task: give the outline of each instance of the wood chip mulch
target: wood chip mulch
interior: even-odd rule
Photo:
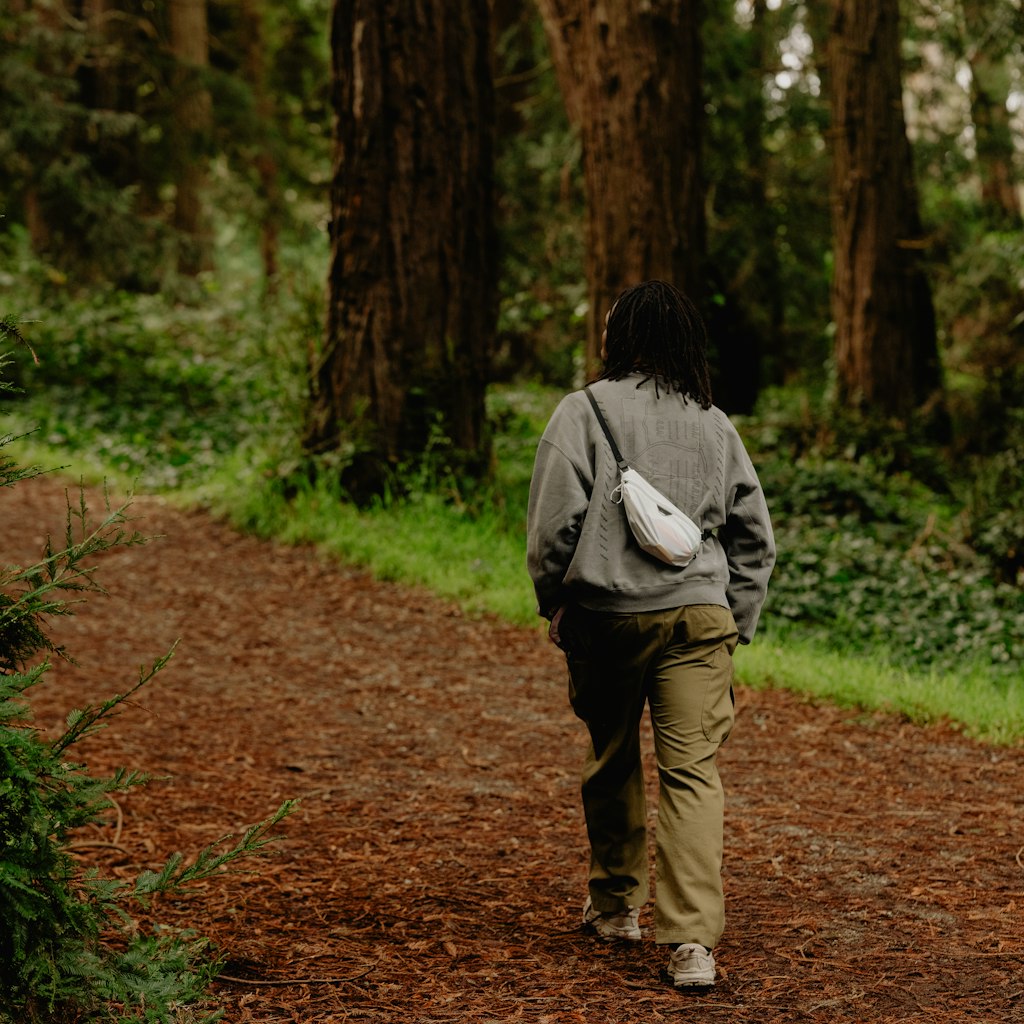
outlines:
[[[651,941],[625,946],[599,943],[578,928],[586,874],[586,842],[576,789],[584,734],[566,705],[564,663],[539,631],[465,617],[444,600],[331,563],[310,549],[290,549],[238,535],[205,514],[142,496],[132,505],[138,528],[158,540],[101,557],[97,576],[110,596],[94,596],[54,629],[79,665],[56,664],[36,698],[37,722],[54,731],[70,709],[126,688],[146,665],[181,639],[171,663],[109,727],[77,751],[96,775],[122,764],[152,772],[154,782],[121,798],[119,812],[79,854],[105,871],[130,878],[179,849],[187,855],[270,814],[288,797],[302,800],[268,855],[155,908],[156,919],[209,936],[225,964],[211,995],[232,1024],[335,1021],[602,1024],[679,1020],[737,1024],[776,1022],[1008,1022],[1024,1020],[1024,750],[986,748],[945,727],[918,728],[895,718],[850,712],[783,693],[738,688],[738,726],[720,758],[728,796],[725,876],[729,916],[715,988],[680,994],[661,975],[667,957]],[[66,483],[46,476],[0,493],[5,563],[34,561],[47,534],[62,535]]]

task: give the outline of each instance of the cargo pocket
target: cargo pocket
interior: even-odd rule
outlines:
[[[705,737],[712,743],[720,744],[726,740],[732,729],[735,720],[734,669],[732,656],[739,640],[734,632],[724,637],[708,659],[708,677],[702,712],[702,727]],[[731,614],[726,612],[731,623]]]
[[[707,740],[719,745],[726,740],[733,726],[735,715],[734,694],[732,684],[733,675],[731,655],[723,644],[714,654],[710,660],[714,671],[709,674],[702,711],[702,730]]]

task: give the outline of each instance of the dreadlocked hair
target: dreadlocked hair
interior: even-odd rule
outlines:
[[[651,280],[625,290],[614,303],[607,321],[606,356],[604,369],[597,379],[619,380],[635,372],[646,373],[643,383],[654,378],[656,396],[660,397],[659,382],[664,384],[668,393],[673,390],[694,400],[705,410],[712,404],[709,364],[707,358],[707,331],[703,320],[692,301],[675,287],[663,281]]]

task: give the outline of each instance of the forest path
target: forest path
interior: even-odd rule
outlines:
[[[93,596],[53,631],[79,665],[57,664],[36,695],[37,722],[56,729],[68,710],[126,688],[146,665],[182,638],[172,662],[109,727],[78,750],[95,774],[122,764],[164,776],[125,797],[116,848],[88,851],[103,870],[128,876],[266,816],[288,797],[302,798],[269,857],[253,862],[252,876],[224,875],[185,900],[163,902],[155,916],[211,937],[228,962],[214,992],[230,1022],[587,1022],[613,1024],[694,1018],[704,1022],[1003,1022],[1024,1020],[1024,750],[986,749],[943,727],[927,728],[804,702],[789,694],[738,689],[738,724],[720,759],[727,790],[726,881],[729,914],[716,988],[686,996],[660,977],[666,956],[650,940],[627,947],[597,943],[577,927],[586,873],[585,837],[576,793],[583,734],[566,705],[562,656],[535,630],[467,618],[441,599],[331,563],[309,549],[290,549],[239,535],[207,515],[141,496],[133,504],[134,525],[154,541],[103,555],[97,575],[110,596]],[[63,535],[65,483],[45,476],[0,493],[6,563],[35,561],[47,533]]]

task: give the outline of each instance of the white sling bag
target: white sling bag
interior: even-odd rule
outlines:
[[[589,386],[584,389],[610,446],[620,472],[620,482],[609,496],[612,501],[623,505],[631,531],[642,550],[670,565],[682,568],[692,560],[704,538],[704,534],[696,524],[623,459]]]

